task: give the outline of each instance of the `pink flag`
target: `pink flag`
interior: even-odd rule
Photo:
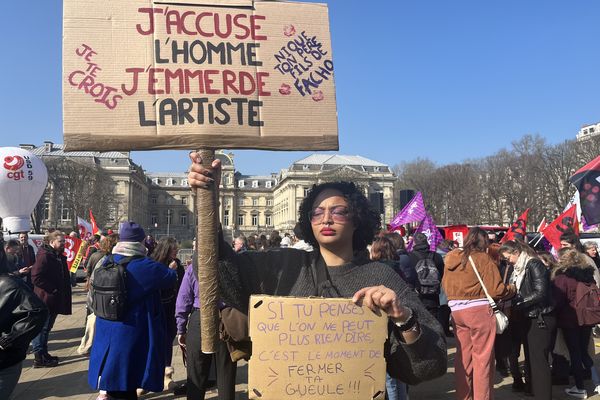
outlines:
[[[421,192],[417,192],[417,193],[410,202],[406,204],[404,208],[399,212],[389,224],[392,229],[393,230],[404,224],[423,221],[427,213],[426,212]]]
[[[426,235],[430,246],[430,251],[436,251],[437,247],[443,240],[443,238],[431,216],[427,212],[425,217],[414,233],[422,233]],[[412,241],[408,244],[407,249],[408,251],[412,251],[413,242]]]

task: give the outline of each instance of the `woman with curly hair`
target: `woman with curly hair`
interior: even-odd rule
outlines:
[[[225,303],[247,314],[249,295],[259,293],[272,295],[305,297],[316,296],[335,298],[349,298],[377,312],[382,309],[388,316],[388,340],[385,353],[388,373],[392,376],[410,384],[414,384],[440,376],[446,371],[446,346],[441,327],[422,305],[417,296],[393,269],[383,263],[369,260],[366,248],[380,228],[380,216],[371,207],[362,190],[352,183],[344,182],[330,182],[313,186],[300,205],[299,214],[299,224],[306,241],[315,248],[311,253],[291,248],[278,249],[273,251],[236,253],[228,246],[220,245],[220,289]],[[218,190],[221,173],[220,161],[216,159],[208,169],[202,166],[199,154],[191,153],[192,164],[188,176],[190,185],[200,190],[210,187]]]
[[[576,291],[579,283],[596,285],[594,277],[594,267],[589,266],[581,253],[574,249],[564,248],[559,251],[558,267],[553,272],[554,277],[553,296],[556,305],[557,325],[562,331],[569,353],[571,368],[575,381],[575,386],[564,390],[569,395],[576,398],[587,398],[587,392],[584,385],[584,369],[591,369],[592,379],[594,383],[594,394],[600,394],[600,378],[588,350],[592,330],[592,326],[580,326],[577,319],[576,308]]]

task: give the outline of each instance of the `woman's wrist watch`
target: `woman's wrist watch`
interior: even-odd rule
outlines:
[[[400,332],[417,331],[418,329],[418,325],[417,320],[412,309],[407,307],[405,307],[408,311],[408,318],[403,322],[397,321],[393,319],[393,321],[396,326]]]

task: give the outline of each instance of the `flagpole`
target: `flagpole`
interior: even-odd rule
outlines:
[[[543,233],[539,232],[540,236],[536,243],[531,247],[534,247],[535,248],[542,239],[544,237]],[[532,240],[529,244],[532,244],[530,243],[534,241],[533,240],[535,240],[536,239],[532,239]]]

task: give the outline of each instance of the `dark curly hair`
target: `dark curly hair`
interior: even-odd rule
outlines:
[[[368,244],[372,242],[376,232],[380,229],[381,219],[378,213],[372,208],[370,203],[363,193],[353,182],[328,182],[313,186],[301,203],[299,211],[300,214],[298,223],[305,239],[305,241],[313,246],[318,247],[319,245],[313,233],[310,219],[310,214],[313,208],[314,202],[321,192],[328,189],[335,190],[341,193],[348,203],[348,208],[353,217],[353,221],[355,228],[352,245],[355,253],[365,250]]]

